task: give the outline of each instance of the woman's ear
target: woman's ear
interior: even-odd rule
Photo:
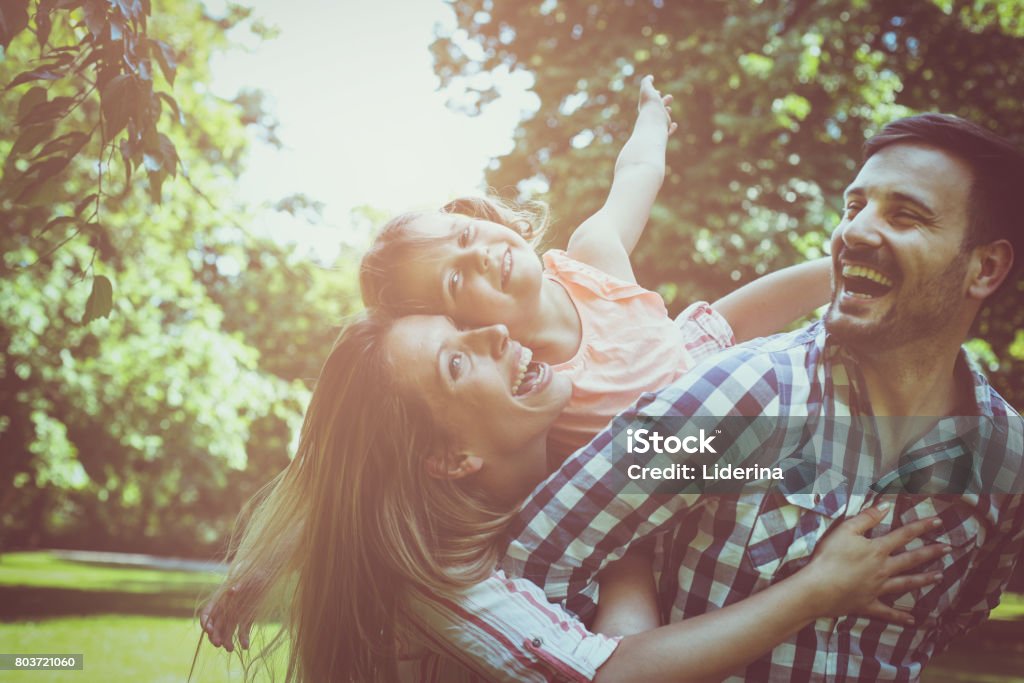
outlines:
[[[464,453],[450,452],[444,452],[429,456],[425,460],[427,474],[433,477],[444,479],[459,479],[474,474],[482,469],[484,461],[480,457]]]
[[[1007,240],[998,240],[991,243],[976,247],[977,268],[968,285],[968,292],[971,297],[979,300],[983,300],[995,292],[1011,270],[1014,259],[1013,248]]]

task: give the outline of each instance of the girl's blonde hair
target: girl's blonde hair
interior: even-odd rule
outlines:
[[[294,460],[255,500],[252,513],[244,515],[244,532],[231,542],[234,555],[229,576],[214,598],[232,586],[250,587],[230,598],[241,623],[248,619],[277,620],[285,626],[244,662],[247,680],[255,677],[255,664],[266,662],[287,638],[291,644],[285,680],[318,683],[326,681],[391,681],[397,676],[396,663],[408,589],[414,586],[437,592],[472,584],[489,575],[498,558],[495,541],[512,511],[491,505],[476,492],[452,480],[425,475],[425,456],[446,445],[447,436],[438,431],[425,401],[401,390],[384,345],[393,320],[379,312],[364,315],[344,328],[322,368],[308,407]]]
[[[418,250],[437,242],[439,238],[421,235],[410,229],[410,224],[428,212],[411,212],[394,217],[382,227],[360,264],[360,284],[363,300],[367,307],[383,309],[395,316],[419,312],[436,313],[441,311],[430,311],[415,293],[406,291],[401,287],[401,271],[412,260],[417,258]],[[500,224],[518,233],[535,249],[539,249],[549,226],[549,212],[546,203],[536,201],[519,204],[503,200],[493,196],[470,196],[455,199],[442,207],[441,212],[459,214]]]

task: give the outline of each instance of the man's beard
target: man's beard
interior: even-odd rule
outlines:
[[[853,349],[867,352],[891,350],[936,334],[952,322],[963,300],[963,285],[970,253],[962,249],[941,273],[919,283],[910,290],[902,290],[905,281],[900,283],[901,291],[896,292],[897,298],[880,320],[865,323],[838,311],[836,301],[837,283],[833,283],[833,299],[824,317],[826,329],[838,342]]]

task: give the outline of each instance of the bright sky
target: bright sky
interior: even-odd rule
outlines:
[[[279,37],[254,46],[250,51],[238,50],[215,61],[213,91],[228,98],[244,87],[264,90],[269,107],[280,123],[278,134],[285,146],[281,151],[254,140],[248,168],[238,189],[243,199],[258,205],[300,192],[325,203],[325,227],[314,227],[285,213],[263,211],[254,229],[286,241],[294,241],[323,260],[333,260],[341,243],[365,244],[367,236],[349,225],[351,209],[364,204],[391,212],[439,206],[452,197],[483,189],[483,172],[489,160],[512,149],[512,131],[525,110],[535,110],[536,96],[526,92],[531,78],[521,75],[500,80],[502,97],[474,118],[446,107],[428,48],[434,37],[435,24],[454,28],[454,11],[441,0],[249,0],[259,18],[280,30]],[[223,0],[206,0],[211,12],[219,15]]]

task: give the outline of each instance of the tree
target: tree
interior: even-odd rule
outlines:
[[[674,311],[696,298],[712,299],[759,274],[824,253],[832,227],[838,222],[841,192],[858,166],[862,141],[888,120],[917,111],[940,110],[965,116],[1024,144],[1024,105],[1018,96],[1024,77],[1024,6],[1011,0],[946,0],[783,2],[777,0],[702,2],[549,0],[519,3],[470,0],[452,3],[458,27],[432,44],[436,71],[445,86],[462,86],[462,99],[481,107],[498,95],[499,72],[524,70],[532,74],[541,106],[516,130],[514,151],[496,160],[487,181],[501,192],[521,195],[541,186],[558,222],[555,243],[564,243],[571,230],[603,203],[614,159],[633,122],[635,80],[649,72],[662,92],[675,94],[674,115],[680,126],[669,145],[667,178],[645,235],[633,257],[640,282],[661,292]],[[985,341],[971,342],[991,371],[994,385],[1018,408],[1024,408],[1024,309],[1018,305],[1024,284],[1019,278],[982,316],[978,328]]]
[[[245,160],[247,121],[266,124],[251,93],[237,102],[225,102],[205,89],[211,54],[228,46],[226,32],[234,26],[261,30],[246,10],[232,9],[226,17],[208,16],[199,1],[148,3],[140,0],[42,0],[34,3],[3,1],[0,120],[14,123],[0,130],[0,224],[0,454],[0,545],[56,544],[162,552],[207,553],[223,540],[244,500],[285,465],[318,362],[327,353],[334,326],[351,304],[351,275],[298,262],[286,249],[246,236],[247,211],[229,198]],[[267,325],[279,326],[281,334],[268,334]]]

